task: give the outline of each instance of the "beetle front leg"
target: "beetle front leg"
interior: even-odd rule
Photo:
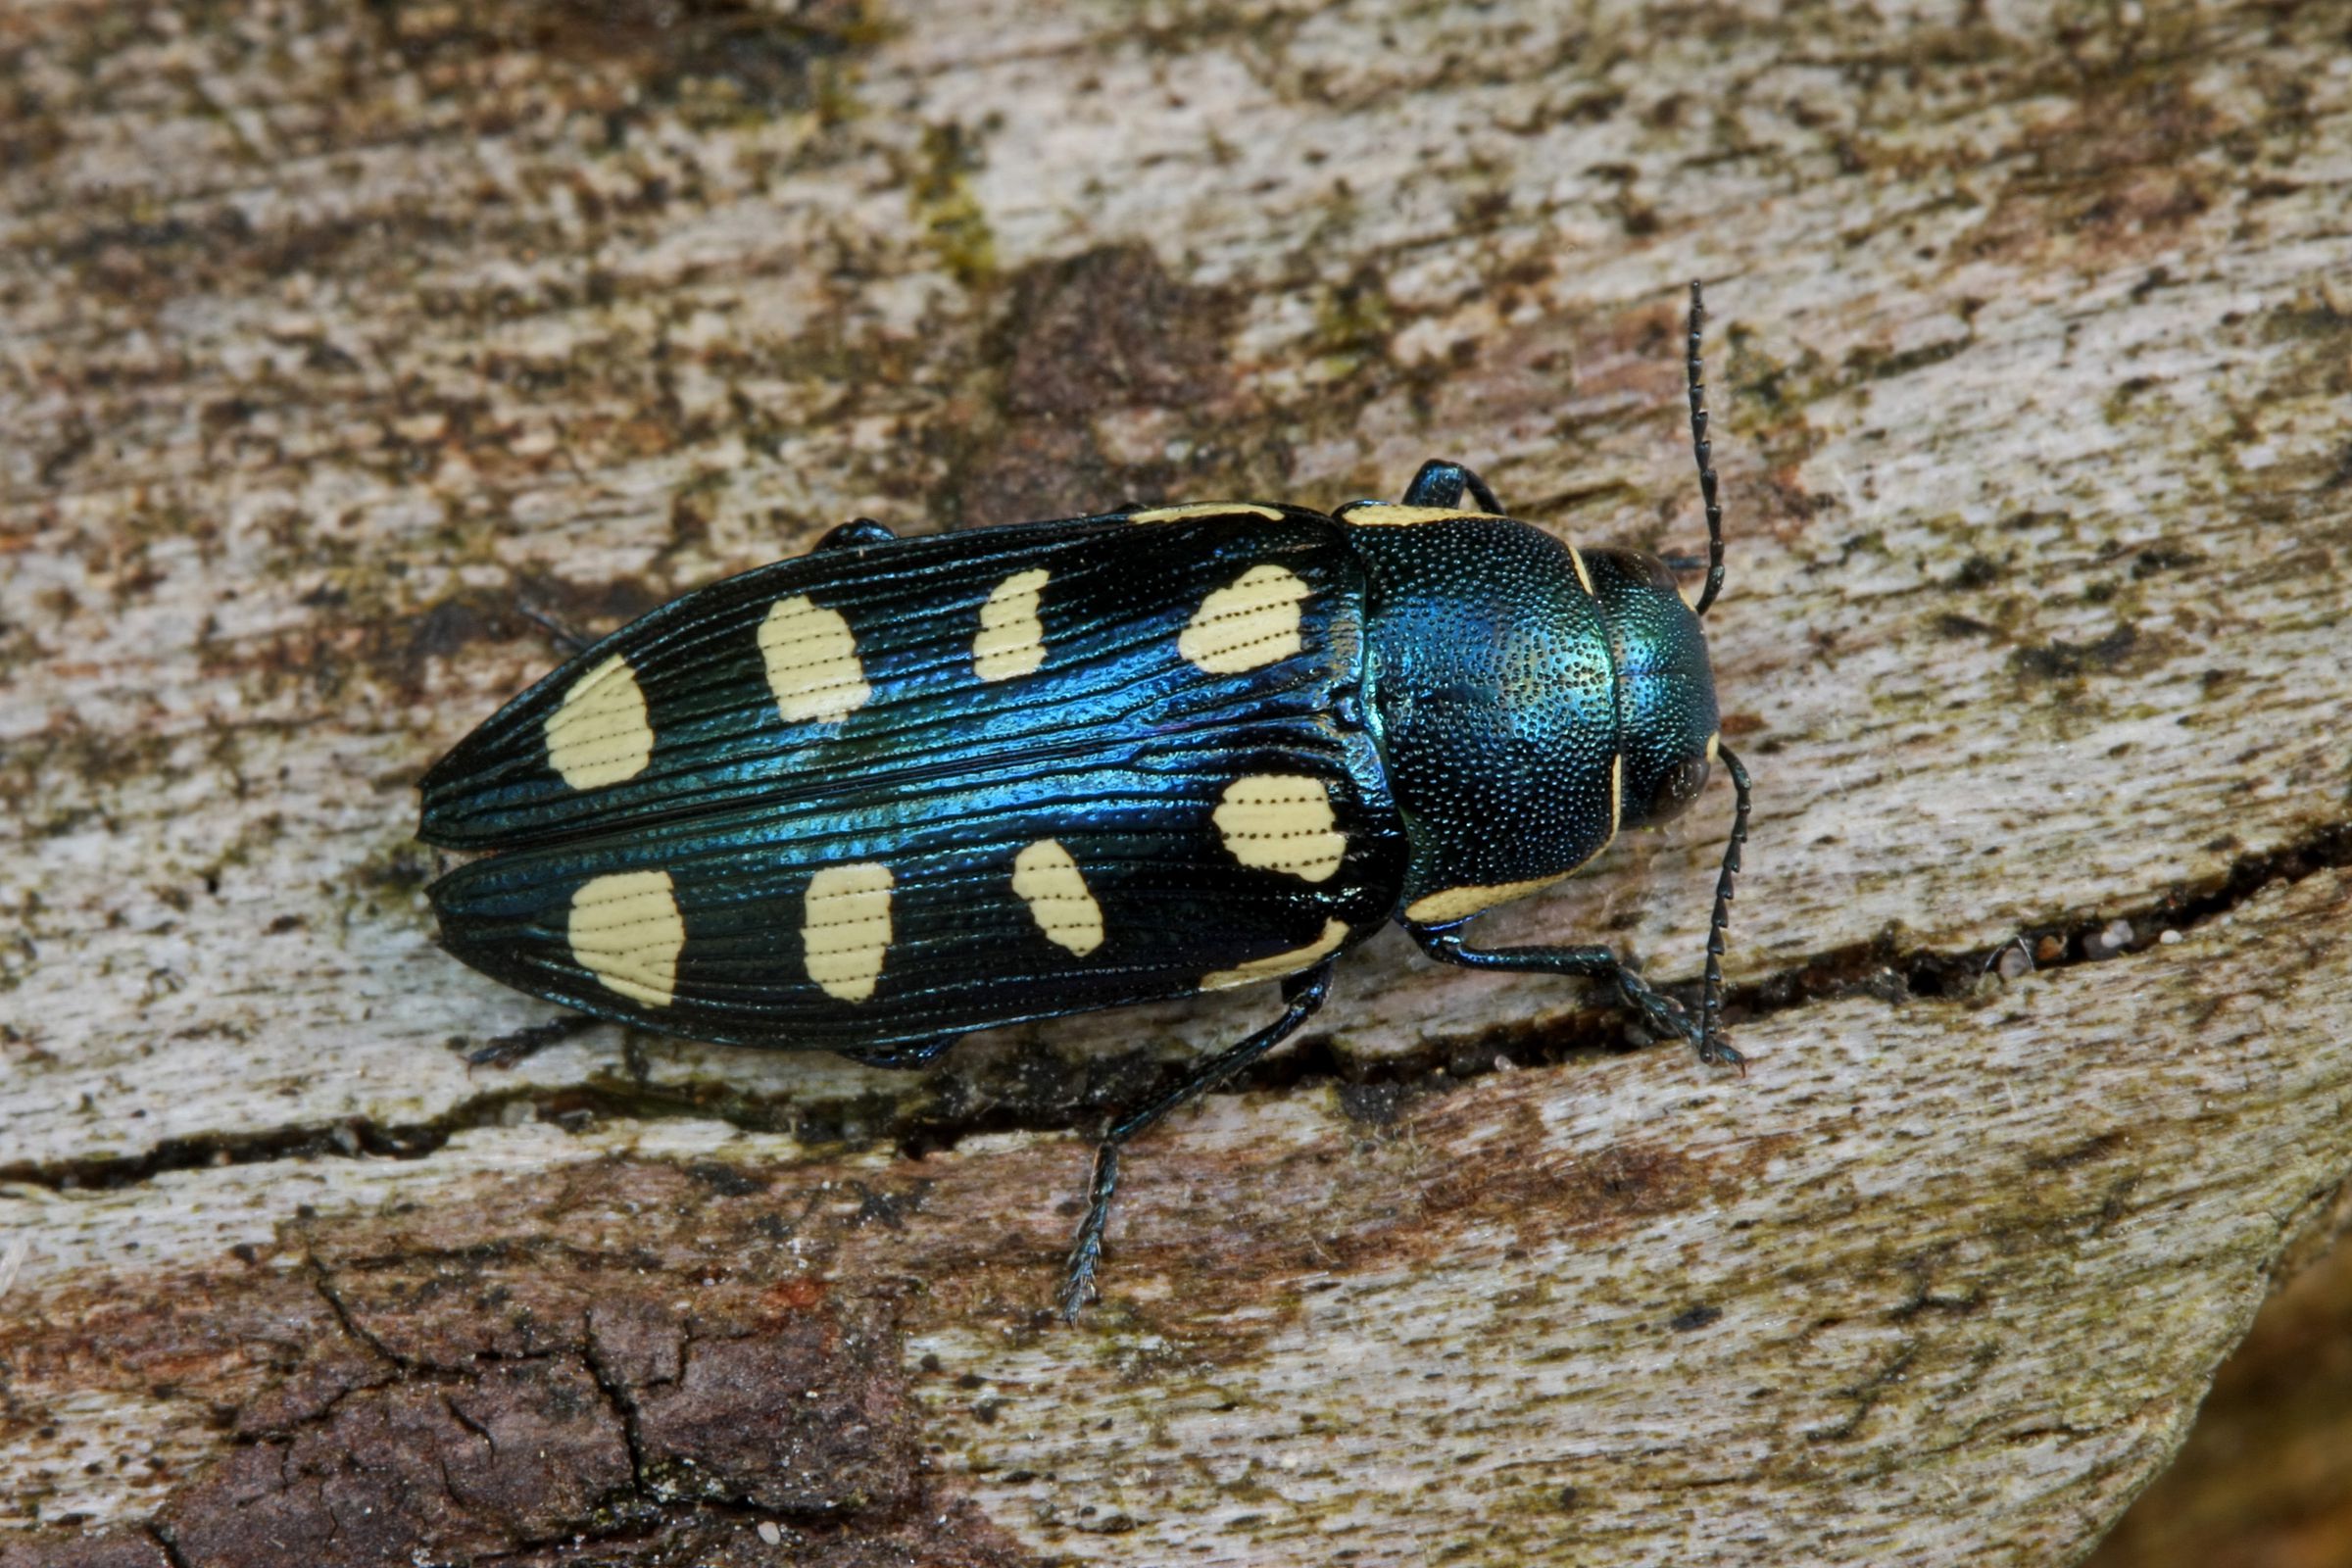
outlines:
[[[1430,460],[1423,465],[1407,487],[1400,503],[1405,506],[1459,509],[1465,490],[1487,514],[1502,515],[1502,509],[1492,490],[1476,472],[1457,463],[1446,460]]]
[[[1284,979],[1281,991],[1288,1007],[1281,1018],[1212,1057],[1184,1082],[1112,1125],[1099,1146],[1089,1185],[1089,1206],[1066,1265],[1056,1306],[1065,1322],[1072,1322],[1083,1304],[1095,1297],[1094,1282],[1100,1262],[1111,1200],[1117,1186],[1122,1146],[1181,1106],[1216,1087],[1284,1041],[1322,1005],[1328,997],[1333,963],[1329,959],[1317,967]]]
[[[1601,981],[1613,989],[1618,1005],[1635,1014],[1648,1032],[1662,1038],[1679,1038],[1695,1046],[1703,1062],[1740,1066],[1745,1058],[1726,1041],[1704,1039],[1699,1026],[1678,1003],[1653,989],[1608,948],[1551,946],[1489,950],[1467,948],[1462,941],[1462,926],[1431,927],[1405,922],[1405,928],[1431,958],[1472,968],[1556,974]]]

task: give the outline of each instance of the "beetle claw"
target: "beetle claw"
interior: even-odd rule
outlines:
[[[1720,1036],[1702,1038],[1698,1044],[1698,1053],[1702,1064],[1736,1067],[1741,1077],[1746,1077],[1746,1059],[1742,1053]]]

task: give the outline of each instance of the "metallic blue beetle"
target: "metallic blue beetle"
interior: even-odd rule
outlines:
[[[1710,534],[1707,584],[1693,609],[1661,560],[1623,549],[1582,552],[1506,515],[1486,484],[1456,463],[1426,464],[1398,503],[1356,502],[1331,514],[1261,503],[1165,506],[904,540],[866,518],[838,527],[810,553],[688,593],[587,649],[476,729],[424,776],[420,838],[480,855],[430,888],[444,946],[485,974],[594,1015],[721,1044],[835,1051],[867,1063],[911,1067],[974,1029],[1278,979],[1285,1012],[1107,1130],[1058,1300],[1066,1317],[1090,1297],[1124,1144],[1291,1036],[1325,1002],[1336,956],[1396,918],[1433,957],[1453,963],[1598,980],[1653,1034],[1690,1039],[1709,1062],[1740,1061],[1720,1031],[1722,939],[1748,813],[1748,779],[1721,739],[1700,619],[1723,582],[1723,546],[1699,359],[1702,300],[1692,285],[1688,365],[1692,432]],[[1626,828],[1668,820],[1696,797],[1715,760],[1732,774],[1738,797],[1711,920],[1699,1017],[1657,993],[1603,946],[1476,949],[1464,937],[1477,913],[1570,875]]]

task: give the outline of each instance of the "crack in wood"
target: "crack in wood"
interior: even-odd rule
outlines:
[[[315,1289],[349,1338],[385,1363],[405,1374],[414,1374],[417,1369],[410,1359],[394,1351],[371,1332],[359,1324],[325,1269],[315,1259],[309,1259],[306,1270]]]
[[[2352,865],[2352,822],[2339,820],[2276,850],[2241,857],[2224,877],[2201,892],[2172,891],[2133,906],[2043,924],[2031,922],[2000,944],[1953,951],[1903,950],[1888,939],[1838,949],[1726,992],[1727,1016],[1752,1019],[1859,994],[1892,1003],[1968,997],[1986,982],[2003,954],[2023,943],[2039,971],[2061,970],[2139,952],[2226,915],[2273,883],[2293,884],[2323,869]],[[711,1120],[756,1133],[787,1130],[768,1102],[706,1101],[676,1090],[592,1085],[517,1086],[467,1098],[430,1120],[385,1126],[358,1117],[257,1133],[170,1140],[141,1154],[0,1165],[0,1179],[54,1191],[111,1190],[136,1186],[167,1172],[312,1157],[420,1159],[439,1152],[458,1132],[502,1124],[516,1104],[528,1104],[543,1122]],[[1311,1035],[1218,1093],[1294,1091],[1335,1082],[1351,1095],[1388,1088],[1417,1097],[1508,1068],[1546,1067],[1580,1055],[1622,1053],[1631,1037],[1615,1015],[1590,1009],[1546,1025],[1502,1024],[1481,1036],[1447,1035],[1413,1051],[1363,1062],[1340,1058],[1327,1035]],[[1092,1132],[1100,1118],[1089,1098],[1065,1109],[1047,1111],[996,1102],[952,1117],[908,1109],[892,1136],[904,1157],[916,1158],[952,1151],[966,1138],[1011,1132]],[[1166,1062],[1125,1088],[1141,1100],[1177,1079],[1184,1064]],[[2122,921],[2130,925],[2131,939],[2103,950],[2098,939]],[[814,1145],[834,1142],[806,1118],[795,1131]],[[1694,984],[1659,988],[1693,999]]]

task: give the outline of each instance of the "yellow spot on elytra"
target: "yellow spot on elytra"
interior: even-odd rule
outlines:
[[[1129,514],[1128,521],[1140,523],[1157,523],[1222,515],[1250,516],[1282,521],[1285,514],[1276,509],[1253,504],[1216,503],[1197,503],[1145,510]]]
[[[839,612],[816,606],[808,596],[798,596],[775,603],[760,626],[758,638],[769,686],[786,722],[840,720],[865,704],[871,696],[849,624]]]
[[[973,642],[974,673],[983,681],[997,681],[1035,672],[1045,660],[1044,629],[1039,615],[1040,596],[1051,575],[1045,568],[1033,568],[1013,574],[999,584],[980,609],[980,629]]]
[[[1623,778],[1623,753],[1613,756],[1610,785],[1611,814],[1611,824],[1609,842],[1613,841],[1622,823]]]
[[[1077,862],[1056,840],[1039,840],[1024,848],[1015,858],[1012,886],[1047,938],[1080,956],[1095,951],[1104,938],[1102,909],[1088,888]]]
[[[1333,952],[1345,941],[1349,929],[1343,921],[1327,919],[1323,932],[1316,941],[1300,948],[1245,962],[1233,969],[1214,971],[1204,976],[1200,989],[1206,991],[1230,988],[1281,977],[1308,967]]]
[[[1295,573],[1280,565],[1262,564],[1251,567],[1234,582],[1207,595],[1179,636],[1180,655],[1206,673],[1239,673],[1294,656],[1303,647],[1301,604],[1314,590]]]
[[[655,740],[643,692],[628,662],[615,654],[573,683],[543,724],[550,765],[570,788],[582,790],[621,782],[636,775],[649,763]]]
[[[1335,515],[1348,524],[1363,526],[1407,526],[1471,518],[1490,517],[1494,514],[1446,508],[1396,505],[1378,502],[1360,502],[1342,507]]]
[[[1248,775],[1227,786],[1212,816],[1227,851],[1242,864],[1284,872],[1313,883],[1327,880],[1339,869],[1347,849],[1347,837],[1339,830],[1325,782],[1309,775]]]
[[[565,936],[573,958],[613,993],[653,1007],[667,1006],[674,997],[677,960],[685,942],[685,928],[669,874],[661,870],[606,874],[592,879],[573,892]]]
[[[875,861],[821,868],[811,879],[804,901],[803,935],[805,964],[810,979],[832,998],[852,1002],[865,1001],[873,994],[892,940],[891,900],[894,880],[889,868]]]

